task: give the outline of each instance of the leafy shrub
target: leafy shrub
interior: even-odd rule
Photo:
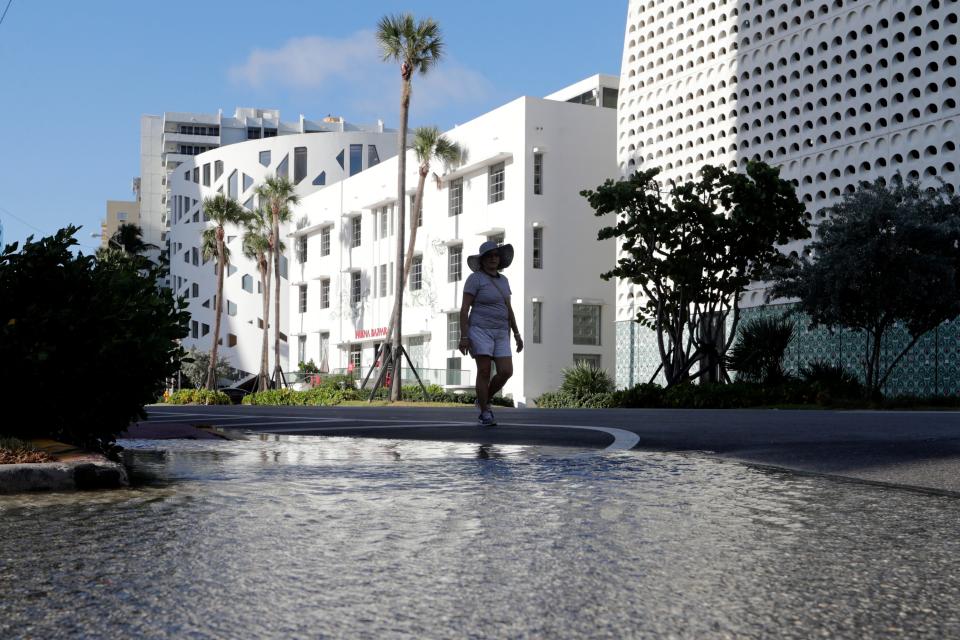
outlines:
[[[15,242],[0,252],[0,383],[5,398],[12,400],[0,424],[0,434],[28,439],[48,437],[86,447],[111,452],[116,437],[126,429],[131,420],[144,417],[143,407],[162,395],[165,379],[175,374],[181,352],[176,341],[188,335],[189,315],[168,289],[157,288],[158,270],[147,262],[135,260],[121,252],[106,253],[102,259],[74,253],[78,228],[71,226],[36,242],[31,236],[19,251]]]
[[[568,408],[577,406],[577,398],[569,394],[562,391],[554,391],[552,392],[546,392],[537,398],[535,401],[536,406],[540,408]]]
[[[726,357],[728,368],[737,372],[737,380],[742,381],[775,384],[788,379],[783,367],[785,353],[794,333],[794,321],[784,317],[761,317],[743,322],[736,342]]]
[[[209,351],[200,351],[192,346],[183,357],[181,361],[181,371],[195,388],[203,386],[206,381],[209,369],[210,355]],[[220,354],[216,367],[216,373],[217,379],[234,377],[236,371],[229,363],[227,358]]]
[[[166,401],[167,404],[180,405],[192,404],[205,405],[227,405],[231,404],[230,398],[224,393],[220,391],[213,391],[203,388],[199,389],[181,389],[172,393]]]
[[[319,368],[312,359],[307,362],[299,362],[298,371],[302,373],[318,373],[320,372]]]
[[[303,391],[297,391],[287,388],[268,390],[248,395],[243,398],[243,404],[252,405],[287,406],[331,406],[340,404],[346,399],[344,390],[321,386]]]
[[[653,383],[641,383],[627,389],[615,391],[612,397],[614,406],[626,408],[650,408],[663,406],[664,400],[664,390],[659,384]]]
[[[580,361],[570,368],[563,370],[563,381],[560,387],[560,391],[578,398],[595,394],[613,392],[614,385],[607,372],[588,363]]]
[[[811,391],[819,404],[829,404],[836,399],[862,398],[865,393],[864,387],[854,375],[841,366],[818,361],[810,364],[800,372],[803,380],[810,387]]]

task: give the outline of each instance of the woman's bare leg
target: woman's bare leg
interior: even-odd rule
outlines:
[[[496,374],[490,382],[487,391],[487,399],[494,397],[504,386],[507,381],[513,374],[513,370],[512,357],[507,357],[494,358],[496,365]]]
[[[476,393],[478,402],[481,412],[485,411],[489,408],[490,386],[491,357],[480,355],[475,357],[477,368]]]

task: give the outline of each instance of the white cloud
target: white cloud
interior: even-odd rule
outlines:
[[[228,74],[232,81],[256,90],[287,89],[317,93],[328,99],[343,102],[343,106],[365,113],[387,114],[399,101],[399,68],[396,63],[383,61],[373,32],[364,30],[340,39],[316,36],[293,38],[274,50],[255,49],[245,62],[229,69]],[[481,73],[468,68],[450,58],[445,58],[426,75],[414,77],[412,106],[413,112],[423,114],[454,105],[482,102],[493,93],[492,83]]]

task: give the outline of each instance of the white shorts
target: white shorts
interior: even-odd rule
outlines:
[[[512,357],[510,342],[510,329],[489,329],[471,326],[468,331],[468,335],[470,342],[470,352],[473,357],[482,356],[490,356],[495,358]]]

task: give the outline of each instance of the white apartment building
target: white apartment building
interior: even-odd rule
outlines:
[[[320,120],[309,120],[300,115],[298,120],[291,122],[281,122],[279,111],[274,109],[237,108],[232,116],[225,116],[222,110],[215,114],[191,112],[166,112],[162,115],[142,115],[141,120],[139,198],[141,202],[142,227],[145,241],[163,247],[166,243],[171,207],[169,177],[180,164],[192,160],[194,156],[221,147],[246,141],[309,133],[384,132],[382,121],[370,126],[352,124],[339,117],[328,116]]]
[[[545,99],[522,97],[444,133],[465,148],[465,160],[456,167],[433,166],[427,181],[414,261],[404,299],[403,343],[426,381],[457,388],[475,383],[475,363],[457,351],[462,286],[469,273],[466,260],[487,239],[515,246],[514,262],[505,272],[512,290],[512,304],[526,349],[514,356],[515,375],[503,390],[521,406],[561,384],[563,369],[582,359],[612,370],[614,362],[613,283],[601,280],[598,274],[610,268],[614,254],[614,241],[597,242],[597,231],[603,226],[579,191],[595,187],[616,174],[614,109],[599,107],[605,91],[616,90],[616,78],[596,76]],[[285,321],[292,351],[290,364],[312,360],[324,370],[369,370],[389,322],[395,291],[397,163],[395,158],[304,198],[294,217],[307,219],[290,235],[289,308]],[[418,164],[411,150],[408,154],[407,193],[411,200],[416,188]]]
[[[205,351],[211,348],[210,332],[214,324],[214,298],[216,291],[216,277],[213,261],[204,261],[201,251],[201,233],[207,225],[202,206],[203,199],[222,193],[236,200],[249,210],[258,205],[254,191],[267,177],[277,174],[286,176],[295,183],[297,196],[303,197],[377,165],[384,158],[397,155],[397,132],[374,130],[351,130],[261,137],[220,147],[178,159],[168,178],[170,214],[170,283],[176,295],[187,297],[192,318],[190,335],[184,341],[185,349],[193,346]],[[259,371],[262,318],[262,307],[259,276],[255,263],[242,255],[242,228],[227,230],[231,263],[224,281],[224,300],[221,339],[224,348],[221,352],[233,367],[248,372]],[[288,305],[287,256],[281,256],[281,302],[285,310]],[[287,370],[287,317],[281,319],[281,365]]]
[[[959,188],[957,137],[960,126],[958,77],[958,0],[703,0],[629,0],[618,103],[617,154],[621,175],[660,166],[662,179],[691,180],[705,163],[741,169],[752,159],[781,167],[781,176],[793,180],[816,225],[824,217],[822,211],[861,181],[900,174],[924,181],[942,180]],[[627,281],[616,284],[617,380],[621,386],[646,381],[659,362],[654,345],[632,321],[640,289]],[[758,284],[742,301],[744,308],[764,304],[763,284]],[[787,251],[804,251],[801,243]]]

